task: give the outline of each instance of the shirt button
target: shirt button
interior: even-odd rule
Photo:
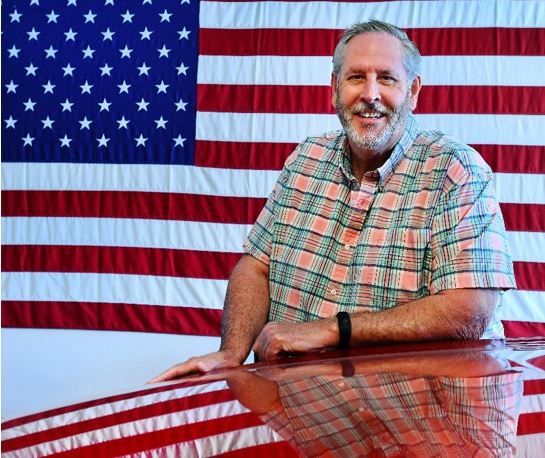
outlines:
[[[352,246],[351,244],[345,244],[345,249],[349,250],[353,247]]]
[[[333,296],[335,296],[337,294],[337,290],[335,289],[331,289],[331,291],[330,291]]]

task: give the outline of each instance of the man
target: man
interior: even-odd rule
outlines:
[[[153,381],[167,380],[192,372],[202,372],[241,364],[252,348],[261,359],[274,359],[286,354],[381,342],[503,337],[503,329],[495,313],[502,290],[516,287],[500,209],[493,195],[491,170],[474,150],[436,131],[421,131],[411,112],[415,109],[421,87],[419,51],[402,30],[381,21],[373,20],[355,25],[345,31],[335,51],[331,81],[332,99],[344,131],[309,138],[290,155],[273,191],[245,243],[245,253],[233,271],[228,286],[222,323],[222,341],[220,351],[191,359],[166,371]]]

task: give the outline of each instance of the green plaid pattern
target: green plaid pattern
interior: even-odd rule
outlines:
[[[475,150],[436,131],[421,131],[414,117],[410,116],[406,130],[385,164],[377,170],[366,173],[360,185],[352,174],[346,136],[342,131],[309,138],[290,155],[268,200],[245,242],[245,252],[269,265],[270,320],[299,322],[332,316],[342,310],[350,312],[361,310],[379,311],[447,289],[464,288],[491,288],[510,289],[516,286],[500,208],[494,194],[491,170]],[[504,337],[501,323],[495,316],[482,338]]]

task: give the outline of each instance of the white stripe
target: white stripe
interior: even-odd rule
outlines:
[[[521,414],[526,413],[530,413],[545,412],[545,394],[537,394],[535,395],[527,395],[523,396],[520,411]]]
[[[159,220],[119,218],[68,218],[56,217],[52,218],[40,217],[2,217],[2,244],[9,245],[27,244],[38,245],[76,245],[141,247],[241,253],[243,243],[251,226],[245,225]]]
[[[197,140],[256,142],[280,142],[297,143],[303,141],[307,135],[316,135],[341,128],[336,114],[293,114],[197,112]],[[471,144],[530,145],[545,145],[545,139],[542,133],[545,132],[545,115],[500,115],[420,114],[415,116],[423,129],[439,130],[463,142]]]
[[[171,306],[184,306],[202,308],[222,309],[227,282],[223,280],[218,280],[141,275],[103,274],[86,273],[12,272],[2,272],[2,300],[39,301],[66,301],[89,302],[125,303]]]
[[[545,263],[545,233],[537,232],[515,232],[507,231],[507,237],[511,250],[513,261],[530,262],[538,262]]]
[[[371,17],[393,23],[402,28],[455,27],[545,27],[545,2],[533,0],[525,1],[489,0],[456,2],[440,0],[430,1],[415,1],[353,2],[349,3],[335,2],[275,2],[271,1],[227,3],[223,2],[203,1],[200,7],[200,25],[204,28],[232,28],[236,29],[253,28],[305,28],[344,29],[359,20],[365,20]]]
[[[521,435],[516,437],[516,449],[517,447],[516,457],[521,458],[538,458],[543,456],[543,452],[545,449],[545,433],[536,433],[538,434]]]
[[[216,418],[222,418],[249,412],[237,401],[230,401],[176,412],[168,414],[124,423],[105,428],[98,429],[71,436],[58,439],[48,442],[2,454],[3,457],[42,456],[82,447],[137,435],[145,433],[173,428],[184,425],[188,425]]]
[[[2,440],[10,439],[28,434],[47,430],[55,427],[76,424],[81,422],[106,416],[114,413],[133,409],[178,398],[224,390],[228,388],[225,381],[220,381],[158,392],[140,396],[135,393],[134,397],[117,401],[109,402],[81,409],[75,409],[71,411],[42,419],[22,424],[22,425],[2,430]],[[150,386],[139,387],[139,390],[149,390]],[[126,390],[119,393],[124,395],[130,393]],[[154,387],[160,386],[160,384],[155,384]],[[111,397],[115,393],[110,393]]]
[[[498,314],[498,318],[503,320],[518,321],[545,323],[545,307],[542,305],[545,304],[545,291],[531,291],[517,290],[508,292],[503,296],[501,306]]]
[[[197,81],[201,84],[280,85],[288,85],[329,86],[332,67],[331,56],[212,56],[202,55],[199,59]],[[545,57],[541,56],[423,56],[422,61],[422,77],[424,86],[431,85],[452,85],[465,86],[479,85],[502,86],[544,86]]]
[[[97,164],[20,163],[3,163],[2,168],[2,189],[7,190],[76,190],[89,191],[104,190],[123,191],[196,193],[194,194],[248,197],[267,197],[273,188],[278,176],[278,171],[245,170],[175,166],[149,165]],[[495,173],[497,195],[500,202],[545,204],[545,175],[533,174]]]

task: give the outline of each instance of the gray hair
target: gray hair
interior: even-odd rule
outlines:
[[[398,38],[401,42],[405,51],[405,58],[403,64],[407,74],[407,80],[410,84],[421,71],[421,56],[417,46],[414,42],[410,40],[406,32],[394,25],[374,19],[363,22],[356,23],[344,31],[335,49],[333,57],[333,73],[338,77],[344,58],[346,46],[349,40],[360,34],[369,33],[386,33]]]

